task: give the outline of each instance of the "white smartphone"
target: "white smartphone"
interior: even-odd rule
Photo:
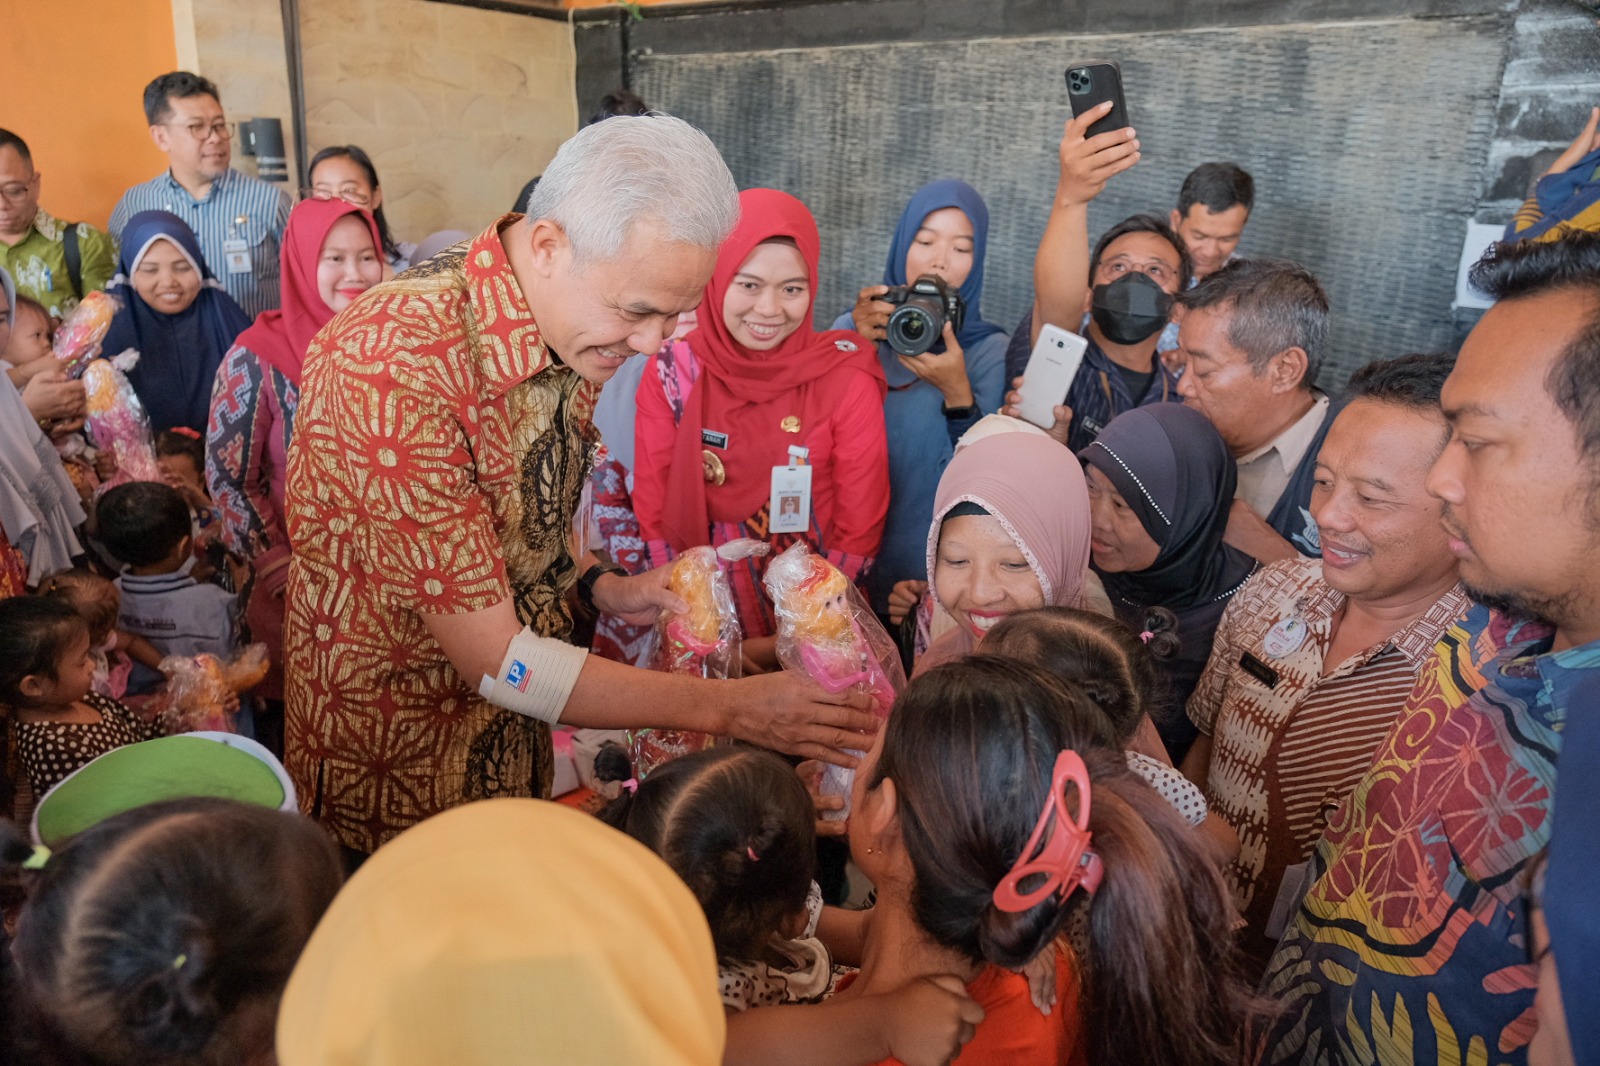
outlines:
[[[1048,430],[1054,423],[1053,407],[1064,403],[1071,384],[1081,366],[1087,346],[1086,338],[1046,323],[1042,328],[1025,369],[1018,410],[1023,419]]]

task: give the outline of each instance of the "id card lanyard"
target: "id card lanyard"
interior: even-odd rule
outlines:
[[[789,463],[772,469],[771,492],[769,503],[769,530],[774,533],[804,533],[810,526],[812,479],[813,468],[808,463],[809,449],[798,445],[788,447]]]

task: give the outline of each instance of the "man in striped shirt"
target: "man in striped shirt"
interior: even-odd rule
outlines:
[[[1235,597],[1223,619],[1205,672],[1187,707],[1202,735],[1184,761],[1184,772],[1205,790],[1209,805],[1239,833],[1242,853],[1224,871],[1248,925],[1240,944],[1259,967],[1265,965],[1281,929],[1269,921],[1280,889],[1292,898],[1305,862],[1331,814],[1355,786],[1415,684],[1419,669],[1445,630],[1468,606],[1440,519],[1441,503],[1425,489],[1425,478],[1450,435],[1438,401],[1452,362],[1447,356],[1410,356],[1367,366],[1350,381],[1350,403],[1337,415],[1317,460],[1311,506],[1323,534],[1323,558],[1279,561],[1259,572]]]
[[[279,307],[279,246],[292,204],[289,195],[282,189],[230,167],[232,133],[224,115],[216,86],[206,78],[180,71],[156,77],[144,90],[144,107],[153,141],[169,158],[168,171],[125,192],[113,211],[108,228],[118,238],[130,217],[143,210],[165,210],[186,221],[197,237],[207,264],[231,296],[252,316]]]

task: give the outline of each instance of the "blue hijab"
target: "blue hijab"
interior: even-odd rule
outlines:
[[[981,309],[988,226],[988,211],[983,198],[973,187],[960,180],[942,179],[923,186],[911,197],[897,225],[888,255],[883,283],[892,286],[907,285],[906,268],[907,254],[924,220],[933,212],[952,207],[960,209],[972,223],[974,238],[973,266],[958,291],[966,304],[965,319],[957,338],[963,349],[968,350],[987,337],[1005,331],[1000,327],[983,319]],[[916,378],[900,364],[886,343],[880,343],[879,348],[891,385],[904,384]],[[940,353],[945,348],[941,341],[932,350]]]
[[[124,303],[112,323],[102,349],[109,357],[131,347],[142,353],[137,365],[126,376],[148,412],[155,433],[179,426],[206,433],[213,383],[224,355],[252,320],[214,278],[192,230],[179,216],[163,211],[143,211],[131,216],[122,233],[119,272],[107,289]],[[129,281],[154,240],[165,238],[175,244],[198,270],[203,280],[199,294],[187,309],[174,314],[157,311],[142,300]]]

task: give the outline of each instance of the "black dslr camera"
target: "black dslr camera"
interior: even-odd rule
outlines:
[[[896,305],[887,322],[887,343],[899,355],[914,356],[923,354],[940,341],[946,320],[959,332],[964,321],[965,305],[958,291],[936,275],[920,275],[911,285],[892,287],[878,299]]]

